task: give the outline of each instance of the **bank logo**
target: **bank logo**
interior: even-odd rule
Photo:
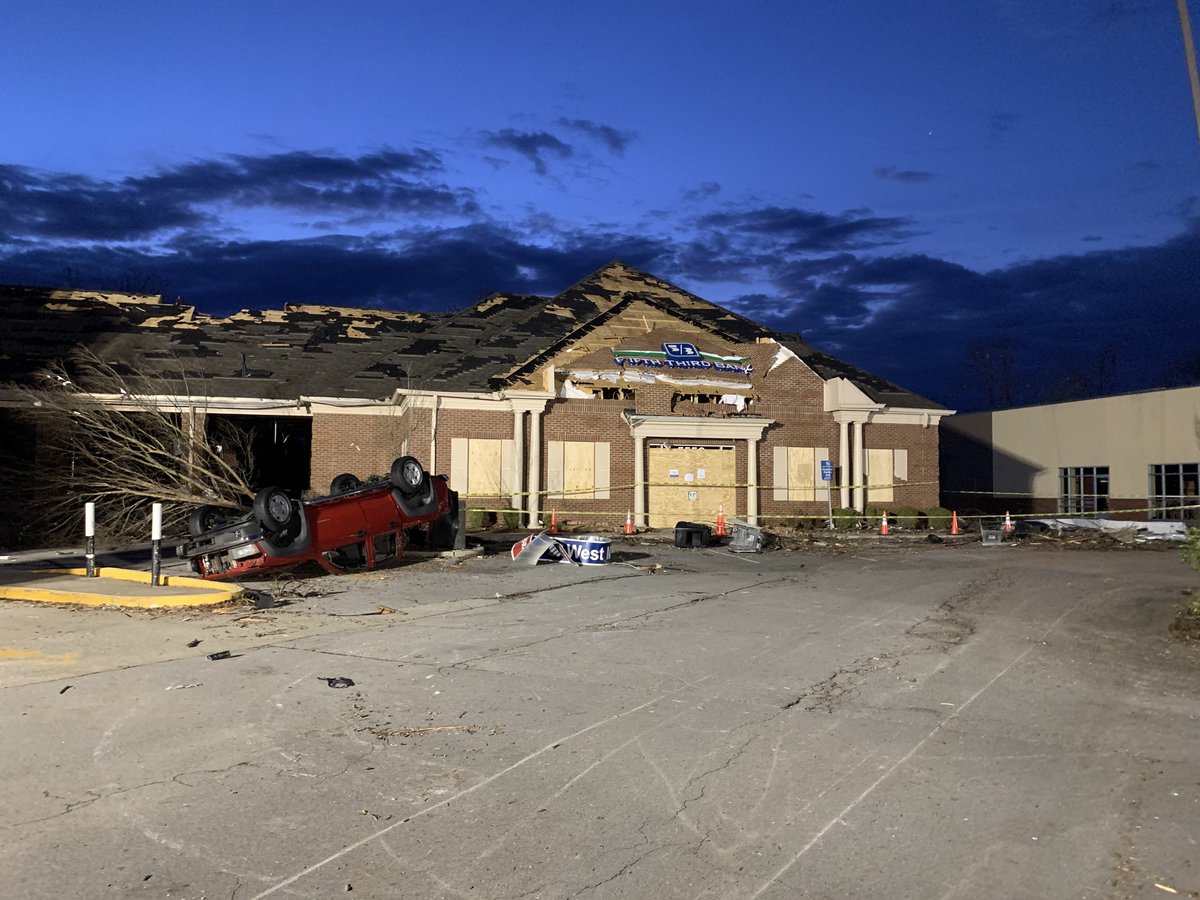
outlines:
[[[693,343],[682,342],[663,342],[661,346],[667,360],[671,361],[686,362],[701,361],[701,354]]]

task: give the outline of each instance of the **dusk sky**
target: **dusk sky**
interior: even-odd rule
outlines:
[[[0,283],[158,291],[215,313],[301,302],[423,310],[459,310],[492,291],[553,294],[617,258],[957,409],[986,407],[986,388],[1004,380],[1014,402],[1042,402],[1062,383],[1113,392],[1200,381],[1200,152],[1176,0],[841,0],[637,2],[209,2],[16,0],[5,7],[0,99]]]

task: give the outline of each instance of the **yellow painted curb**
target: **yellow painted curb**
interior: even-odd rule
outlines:
[[[96,567],[96,576],[111,580],[135,582],[146,585],[147,589],[136,594],[94,593],[86,590],[88,579],[84,568],[37,570],[37,574],[80,576],[79,589],[68,590],[27,586],[0,586],[0,599],[94,606],[115,606],[146,609],[216,605],[226,603],[242,595],[244,589],[238,585],[220,584],[186,576],[161,576],[160,583],[163,588],[175,588],[172,593],[154,594],[149,572],[108,567]]]

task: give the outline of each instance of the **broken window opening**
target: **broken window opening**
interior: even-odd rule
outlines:
[[[1060,467],[1060,487],[1059,512],[1072,514],[1107,511],[1109,507],[1109,466],[1086,466],[1084,467]]]
[[[1200,521],[1200,508],[1196,508],[1200,500],[1200,463],[1153,464],[1149,466],[1149,494],[1150,518],[1157,520]]]

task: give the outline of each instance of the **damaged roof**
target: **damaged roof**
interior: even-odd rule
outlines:
[[[0,286],[0,295],[8,325],[0,339],[0,383],[29,383],[37,373],[82,346],[108,362],[122,362],[178,382],[204,380],[207,395],[285,400],[305,396],[384,399],[397,388],[471,392],[492,391],[516,384],[563,350],[637,302],[711,333],[715,339],[739,345],[768,337],[786,345],[824,378],[845,376],[878,402],[896,406],[940,408],[938,405],[811,348],[794,336],[781,334],[616,260],[553,297],[496,293],[457,313],[420,313],[289,303],[280,311],[243,310],[227,317],[211,316],[155,295]]]

